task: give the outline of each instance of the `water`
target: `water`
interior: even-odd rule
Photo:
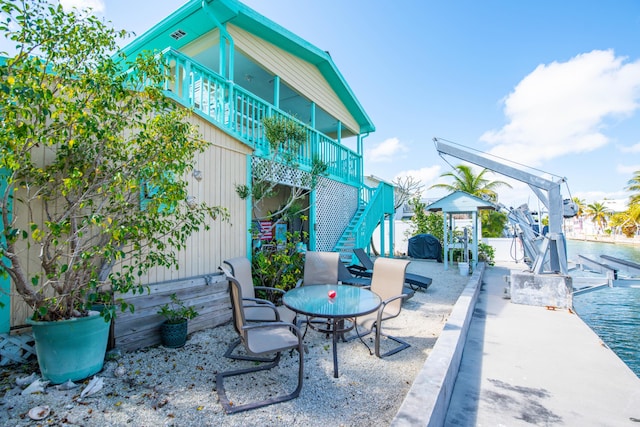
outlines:
[[[575,296],[573,302],[575,311],[630,368],[640,378],[640,288],[619,288],[607,288]],[[598,260],[600,253],[640,263],[640,247],[616,244],[568,240],[567,245],[567,253],[569,261],[577,261],[577,255],[583,255],[594,260]]]

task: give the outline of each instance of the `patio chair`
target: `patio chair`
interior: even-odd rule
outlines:
[[[304,285],[325,284],[338,284],[338,270],[340,262],[340,253],[336,252],[306,251],[305,256],[303,279],[298,280],[296,287]],[[329,319],[320,319],[313,317],[307,316],[305,322],[306,323],[303,337],[306,336],[307,330],[309,326],[313,329],[328,333],[331,327],[331,323]],[[323,327],[316,327],[312,324],[326,325]]]
[[[407,295],[402,293],[405,280],[405,273],[409,260],[385,258],[379,258],[375,261],[372,276],[370,290],[379,295],[382,300],[382,304],[378,310],[367,315],[361,316],[356,318],[356,336],[350,339],[360,338],[361,339],[375,330],[375,352],[376,356],[381,358],[390,356],[411,346],[408,343],[399,338],[386,334],[382,332],[382,323],[386,320],[396,317],[400,314],[403,300],[407,298]],[[380,350],[381,337],[385,337],[399,344],[399,345],[381,355]],[[358,332],[359,327],[364,328],[365,332]]]
[[[340,262],[338,270],[338,280],[343,284],[351,285],[356,286],[371,286],[371,277],[360,277],[354,276],[344,264]],[[408,297],[405,299],[409,299],[414,296],[415,292],[414,290],[408,287],[403,287],[403,293]]]
[[[303,341],[298,327],[292,323],[279,321],[261,322],[248,322],[245,316],[245,304],[246,298],[243,298],[242,287],[238,280],[226,270],[226,277],[228,281],[234,327],[247,353],[258,356],[272,353],[276,354],[270,363],[259,365],[252,364],[249,368],[216,373],[216,387],[220,402],[227,414],[240,412],[290,400],[299,396],[303,383]],[[296,349],[299,354],[299,365],[297,386],[293,392],[286,394],[273,396],[261,401],[239,404],[231,403],[227,396],[223,380],[228,377],[242,375],[271,369],[278,365],[282,351]],[[275,307],[270,305],[274,311],[273,316],[278,317]]]
[[[353,251],[361,265],[355,264],[350,265],[348,268],[350,272],[358,277],[371,277],[374,263],[362,248],[355,248]],[[415,291],[421,288],[426,291],[432,282],[432,279],[428,277],[411,273],[405,273],[405,283],[410,286],[411,289]]]
[[[222,266],[220,268],[227,277],[232,276],[237,280],[241,287],[242,291],[244,306],[244,314],[247,322],[282,321],[292,323],[296,323],[296,313],[281,304],[277,306],[268,300],[257,298],[255,294],[255,290],[262,290],[276,294],[284,294],[284,290],[270,287],[258,286],[253,286],[251,261],[245,257],[237,257],[223,261],[229,268]],[[260,358],[242,355],[234,355],[232,351],[241,343],[241,339],[236,339],[228,348],[224,356],[228,358],[242,360],[269,361],[269,359]]]
[[[338,284],[338,270],[340,262],[340,253],[334,252],[306,251],[305,258],[303,278],[296,283],[296,287],[306,284]]]

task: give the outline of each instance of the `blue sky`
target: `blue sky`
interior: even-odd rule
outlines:
[[[439,137],[538,169],[531,172],[544,177],[546,172],[568,179],[562,191],[564,197],[579,197],[589,202],[629,197],[624,189],[634,172],[640,169],[640,2],[635,0],[498,1],[370,0],[247,0],[243,3],[329,53],[378,129],[365,140],[365,172],[390,181],[399,176],[412,175],[428,188],[460,161],[452,157],[445,161],[437,155],[432,139]],[[66,4],[90,5],[117,28],[142,33],[186,2],[182,0],[64,0]],[[499,190],[500,202],[513,206],[537,201],[525,185],[510,181],[515,188]],[[444,194],[428,189],[422,196],[436,199]],[[508,180],[498,174],[490,178]]]

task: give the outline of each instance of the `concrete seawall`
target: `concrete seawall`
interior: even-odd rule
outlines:
[[[463,354],[465,340],[486,267],[484,263],[479,263],[468,283],[455,305],[444,328],[424,366],[416,378],[391,425],[396,427],[405,426],[436,426],[443,425]]]

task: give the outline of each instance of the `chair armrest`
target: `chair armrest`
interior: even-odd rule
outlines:
[[[269,291],[282,294],[287,293],[282,289],[272,287],[262,286],[255,286],[254,289],[259,290]]]
[[[401,294],[393,297],[391,297],[381,302],[381,308],[383,308],[388,304],[398,299],[407,299],[409,295],[405,294]]]
[[[296,283],[295,288],[297,288],[301,286],[303,282],[303,279],[298,279],[298,281]]]

